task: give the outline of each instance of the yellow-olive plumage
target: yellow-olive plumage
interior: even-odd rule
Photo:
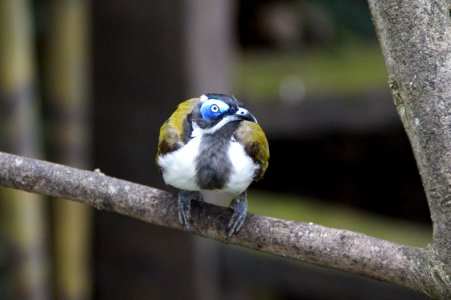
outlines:
[[[194,108],[199,102],[199,98],[193,98],[180,103],[177,107],[176,111],[171,115],[169,119],[164,122],[160,129],[159,139],[156,157],[156,161],[160,155],[174,150],[183,145],[179,144],[183,142],[183,137],[184,127],[187,121],[188,115],[192,112]]]
[[[254,180],[257,181],[261,179],[266,171],[268,166],[269,154],[269,148],[267,140],[265,135],[262,129],[258,124],[258,123],[246,121],[242,121],[236,132],[234,136],[236,140],[243,144],[248,155],[252,157],[254,161],[260,165],[260,168],[256,174]]]

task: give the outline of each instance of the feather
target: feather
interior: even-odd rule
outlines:
[[[265,135],[262,129],[258,124],[258,123],[246,121],[242,121],[239,127],[235,132],[234,136],[235,140],[242,144],[244,148],[246,153],[252,158],[255,163],[259,165],[259,168],[254,178],[255,182],[256,181],[260,180],[263,176],[268,166],[269,154],[269,148],[267,140]]]
[[[193,110],[199,102],[200,98],[193,98],[183,102],[178,105],[176,110],[165,123],[161,126],[157,151],[156,158],[164,154],[169,153],[178,149],[185,145],[191,137],[192,128],[191,121],[191,114]]]

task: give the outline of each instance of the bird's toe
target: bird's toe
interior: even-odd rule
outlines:
[[[178,193],[178,199],[177,203],[178,209],[178,218],[180,223],[185,226],[188,230],[192,230],[191,219],[191,198],[189,194],[189,193],[182,191]]]
[[[247,201],[244,195],[239,198],[232,201],[231,206],[234,211],[233,215],[232,216],[229,221],[227,228],[227,234],[228,238],[232,237],[235,234],[240,231],[243,225],[247,215]]]

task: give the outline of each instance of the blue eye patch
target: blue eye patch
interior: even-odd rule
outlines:
[[[220,100],[216,99],[209,99],[202,104],[200,108],[200,112],[203,119],[208,120],[217,118],[229,110],[229,105]]]

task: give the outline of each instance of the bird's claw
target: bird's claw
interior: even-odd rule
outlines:
[[[178,217],[179,221],[187,230],[191,230],[192,228],[191,204],[191,200],[193,199],[201,201],[203,200],[202,196],[200,192],[192,191],[180,191],[178,194],[177,202],[178,212]]]
[[[241,195],[240,198],[232,200],[231,207],[234,211],[234,212],[228,223],[227,228],[227,237],[230,238],[235,234],[240,231],[244,223],[247,213],[247,202],[246,195]]]
[[[177,202],[178,212],[178,216],[179,222],[189,230],[193,229],[192,228],[191,223],[191,211],[190,213],[191,205],[191,198],[188,192],[184,191],[180,191],[178,195]]]

